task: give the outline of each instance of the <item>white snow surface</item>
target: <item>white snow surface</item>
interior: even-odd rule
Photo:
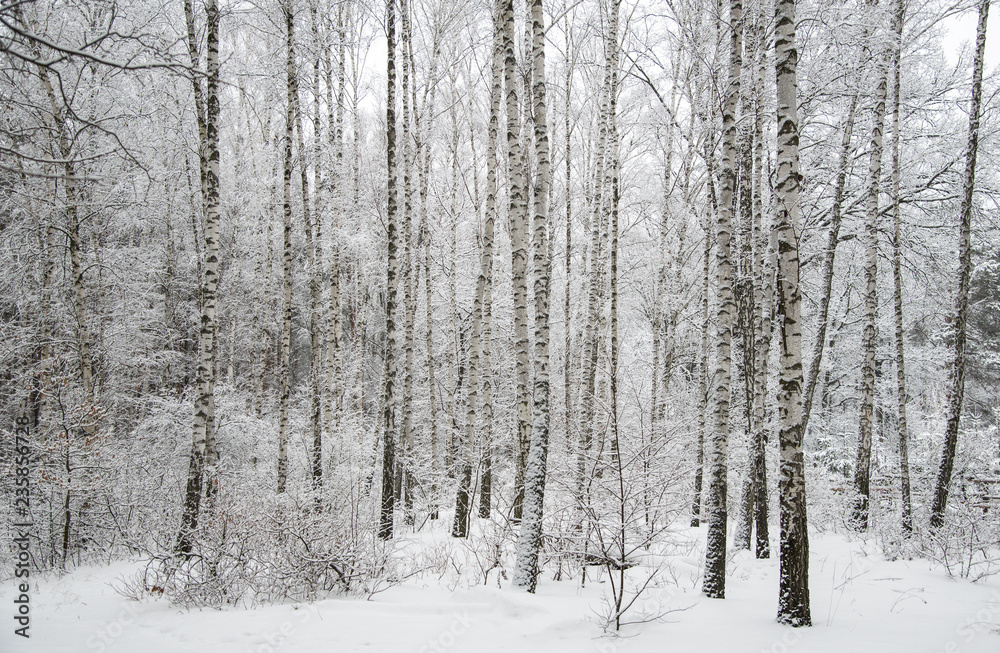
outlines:
[[[950,578],[942,567],[923,559],[887,561],[874,541],[827,533],[811,537],[810,574],[813,627],[796,629],[776,624],[778,560],[756,560],[745,551],[730,555],[726,600],[709,600],[699,594],[704,528],[679,531],[676,536],[690,540],[689,553],[659,559],[659,587],[647,591],[624,619],[669,612],[659,620],[625,626],[617,636],[603,631],[600,618],[610,586],[607,576],[594,570],[582,591],[578,579],[554,581],[550,572],[541,579],[536,596],[526,594],[492,572],[485,586],[428,576],[410,579],[369,598],[336,596],[313,603],[225,609],[181,609],[160,598],[133,601],[116,592],[112,584],[143,567],[140,561],[119,562],[106,567],[80,567],[65,575],[50,574],[32,579],[30,639],[14,635],[15,580],[9,579],[0,586],[0,604],[7,607],[0,639],[2,653],[75,653],[89,651],[125,653],[351,653],[356,652],[427,653],[496,652],[581,653],[894,652],[1000,653],[1000,577],[973,582]],[[419,542],[446,542],[444,531],[414,537]],[[638,581],[647,577],[650,567],[637,567],[630,571]]]

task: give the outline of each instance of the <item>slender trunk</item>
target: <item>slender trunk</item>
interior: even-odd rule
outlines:
[[[879,195],[881,178],[881,160],[883,152],[883,131],[886,106],[887,71],[881,53],[877,59],[877,86],[875,100],[866,207],[864,276],[866,284],[864,310],[864,326],[861,345],[863,359],[861,373],[859,437],[855,468],[854,487],[856,497],[851,522],[855,528],[862,531],[867,530],[869,519],[869,492],[872,434],[874,423],[875,362],[877,341],[876,334]]]
[[[538,561],[541,545],[545,484],[549,438],[550,416],[549,357],[549,306],[550,266],[548,242],[548,204],[551,179],[546,97],[544,44],[544,20],[542,0],[530,0],[530,11],[532,27],[533,99],[533,120],[537,172],[533,206],[534,212],[533,225],[534,301],[534,383],[533,387],[534,411],[530,447],[525,475],[524,514],[519,539],[514,584],[534,593],[539,571]],[[617,25],[617,0],[613,2],[612,25]]]
[[[514,348],[516,363],[516,387],[517,453],[513,508],[513,519],[518,520],[522,515],[524,474],[531,429],[527,309],[527,283],[526,276],[528,248],[527,233],[527,209],[525,195],[526,183],[524,178],[520,138],[521,126],[517,84],[514,33],[514,10],[512,0],[500,0],[502,21],[504,26],[504,75],[506,91],[508,160],[509,180],[509,212],[512,265],[514,324]]]
[[[718,206],[714,178],[714,145],[710,139],[706,139],[704,156],[706,164],[707,187],[710,211],[706,213],[704,226],[705,238],[703,261],[702,326],[700,356],[698,437],[691,524],[693,528],[700,526],[701,516],[704,469],[708,414],[710,405],[709,386],[709,357],[708,340],[711,323],[709,319],[709,303],[711,283],[711,255],[713,242],[711,226],[718,211]]]
[[[450,181],[448,215],[449,248],[447,257],[448,265],[449,346],[446,351],[449,385],[449,398],[448,413],[449,425],[446,462],[449,477],[454,477],[457,462],[456,458],[458,430],[458,409],[462,375],[461,344],[463,336],[459,329],[457,297],[457,206],[459,171],[459,149],[460,137],[457,114],[458,95],[456,74],[453,69],[450,76],[451,95],[450,118],[451,124]]]
[[[951,363],[948,415],[941,462],[936,482],[930,520],[933,529],[943,525],[951,478],[953,471],[961,413],[964,396],[968,306],[971,270],[971,247],[970,243],[975,173],[981,112],[983,65],[988,13],[990,0],[980,0],[973,74],[968,146],[966,153],[966,163],[960,212],[959,245],[959,280],[956,297],[953,359]]]
[[[438,482],[440,474],[439,461],[438,409],[436,391],[434,346],[433,333],[433,298],[430,258],[430,231],[425,201],[426,197],[425,191],[421,190],[423,244],[424,250],[423,268],[426,309],[426,338],[425,345],[427,361],[427,382],[430,416],[431,470],[431,501],[430,518],[434,520],[438,519],[438,508],[439,494]]]
[[[394,387],[397,373],[395,358],[396,335],[395,314],[397,298],[397,279],[399,272],[399,264],[397,254],[397,209],[396,186],[397,179],[395,102],[396,98],[395,77],[395,0],[387,0],[386,5],[387,56],[386,149],[388,179],[387,184],[387,263],[385,365],[382,404],[382,435],[383,445],[380,513],[378,535],[383,540],[393,538],[393,520],[395,504],[394,486],[396,431],[394,403]]]
[[[753,214],[757,269],[755,282],[757,311],[756,315],[755,368],[757,374],[754,410],[755,476],[756,494],[755,499],[756,557],[763,560],[770,557],[768,492],[766,450],[768,431],[765,421],[766,399],[768,395],[769,366],[772,335],[772,318],[774,303],[775,274],[777,265],[777,251],[773,228],[769,220],[765,224],[762,181],[764,174],[764,78],[767,64],[763,4],[758,4],[756,16],[757,63],[755,82],[755,143],[754,147]]]
[[[329,276],[329,298],[326,341],[327,358],[324,427],[328,434],[332,434],[335,424],[339,424],[343,398],[343,348],[342,301],[340,279],[340,219],[345,205],[343,176],[344,168],[343,162],[344,142],[343,136],[345,79],[345,44],[344,7],[338,7],[336,24],[338,37],[336,98],[334,98],[333,65],[330,54],[332,47],[329,43],[324,47],[328,134],[328,144],[333,153],[327,160],[324,194],[330,215],[329,243],[330,253],[328,272]]]
[[[496,197],[498,191],[497,170],[497,147],[499,136],[499,118],[503,77],[504,50],[503,45],[503,24],[495,13],[493,19],[494,34],[490,109],[486,158],[487,175],[486,200],[483,239],[483,258],[481,275],[485,275],[482,304],[483,318],[481,342],[482,408],[482,443],[483,471],[481,475],[479,517],[488,519],[491,514],[493,475],[492,465],[493,385],[491,346],[492,332],[492,317],[493,255],[495,223],[498,212]]]
[[[287,59],[286,68],[287,84],[286,123],[284,144],[283,197],[283,314],[279,369],[280,380],[279,401],[279,422],[277,476],[277,490],[279,494],[285,492],[287,480],[288,417],[290,398],[290,364],[292,297],[292,247],[291,243],[292,221],[292,197],[291,192],[293,135],[296,105],[294,33],[294,19],[292,3],[288,0],[285,6]]]
[[[753,132],[746,137],[741,180],[742,237],[744,252],[742,276],[743,304],[741,308],[743,341],[744,379],[748,441],[748,454],[741,495],[740,514],[733,545],[749,551],[754,526],[760,516],[758,508],[767,510],[766,502],[758,507],[758,497],[767,494],[760,491],[766,468],[764,459],[766,430],[763,422],[767,384],[767,366],[769,339],[764,336],[764,312],[770,320],[771,304],[765,305],[764,284],[772,279],[764,271],[768,258],[767,239],[762,237],[761,158],[757,149],[762,146],[763,114],[761,109],[763,56],[761,8],[758,4],[753,16],[753,21],[747,32],[747,49],[752,52],[753,66],[752,88]],[[751,102],[748,97],[743,103],[749,113]]]
[[[906,409],[907,395],[905,377],[902,297],[901,252],[900,167],[900,134],[901,68],[900,64],[905,6],[905,0],[896,0],[894,18],[894,40],[892,54],[893,91],[892,96],[892,189],[893,245],[894,313],[896,367],[897,377],[897,409],[899,441],[901,508],[901,524],[905,533],[912,532],[912,515],[908,450],[908,431]]]
[[[433,325],[433,284],[431,274],[431,233],[427,205],[431,164],[431,142],[426,138],[434,115],[440,53],[440,43],[436,35],[433,50],[430,73],[425,87],[421,109],[417,111],[416,84],[410,85],[413,97],[414,117],[415,159],[417,163],[418,206],[420,213],[420,233],[419,240],[423,245],[423,265],[425,304],[425,341],[427,376],[427,384],[430,418],[430,439],[431,453],[430,506],[429,519],[438,520],[439,482],[440,474],[438,408],[436,389]],[[412,49],[407,53],[411,74],[415,79],[415,64]]]
[[[691,511],[691,527],[699,527],[701,522],[701,513],[704,460],[704,452],[708,407],[708,334],[710,326],[709,313],[710,270],[712,243],[709,215],[706,215],[705,225],[703,263],[703,284],[701,313],[702,319],[698,391],[699,407],[695,466],[694,489]],[[711,184],[712,171],[708,175]]]
[[[836,248],[838,243],[841,224],[843,200],[850,157],[852,132],[854,127],[858,97],[855,92],[851,97],[843,131],[838,169],[834,191],[827,245],[824,253],[823,272],[819,302],[816,334],[804,394],[803,419],[802,424],[803,434],[807,430],[814,395],[826,345]]]
[[[310,353],[309,379],[310,395],[309,428],[311,436],[311,478],[314,490],[322,487],[322,448],[323,444],[321,408],[322,401],[320,343],[320,280],[321,276],[316,249],[321,239],[319,216],[313,214],[311,207],[307,160],[304,139],[302,113],[297,70],[291,69],[289,96],[293,102],[293,116],[297,150],[299,158],[300,186],[302,203],[307,267],[309,278],[309,319]],[[318,166],[318,158],[312,165]]]
[[[703,582],[703,593],[710,598],[725,598],[725,566],[726,560],[728,445],[730,408],[731,354],[732,324],[735,311],[731,254],[732,218],[734,203],[737,129],[736,124],[736,112],[740,91],[740,78],[742,62],[742,34],[743,10],[741,0],[731,0],[730,7],[731,42],[728,90],[723,108],[723,150],[722,183],[716,227],[716,275],[718,299],[715,346],[717,372],[714,376],[714,425],[709,449],[708,526],[705,575]]]
[[[572,135],[570,117],[572,102],[572,84],[573,72],[571,64],[572,42],[572,30],[568,12],[566,18],[566,40],[564,136],[565,162],[565,275],[564,320],[564,367],[563,371],[564,395],[565,433],[567,450],[572,449],[573,411],[571,373],[572,363],[572,313],[571,308],[572,286]]]
[[[795,41],[795,0],[778,0],[775,9],[775,62],[777,105],[777,169],[775,193],[778,269],[776,303],[780,348],[780,374],[778,383],[779,453],[780,556],[778,622],[796,627],[811,625],[808,579],[809,561],[803,447],[802,408],[801,293],[799,283],[798,235],[799,223],[799,166],[796,68],[798,59]]]
[[[216,295],[218,284],[219,190],[219,134],[218,130],[219,100],[218,94],[219,72],[218,39],[219,29],[219,12],[216,0],[207,0],[206,5],[207,33],[207,58],[206,71],[207,102],[202,115],[198,99],[201,95],[200,81],[194,80],[196,108],[199,118],[199,125],[203,196],[205,256],[202,272],[201,296],[202,310],[199,338],[199,360],[197,368],[197,390],[194,411],[194,426],[184,508],[176,550],[187,555],[191,550],[193,532],[198,526],[202,488],[207,484],[210,495],[213,478],[206,467],[212,468],[217,460],[217,451],[213,445],[214,439],[214,376],[217,353],[215,343]],[[192,62],[197,65],[197,49],[194,40],[193,12],[186,5]]]
[[[412,184],[413,142],[411,136],[410,98],[409,87],[417,82],[411,76],[412,51],[408,0],[401,0],[402,55],[404,59],[402,67],[402,93],[403,185],[403,223],[402,228],[403,250],[403,265],[402,282],[404,294],[403,306],[404,312],[403,345],[404,354],[403,383],[401,400],[403,449],[401,465],[404,471],[403,478],[404,483],[403,498],[408,514],[407,519],[413,519],[409,513],[412,507],[414,484],[412,397],[414,352],[414,329],[416,306],[412,244]]]
[[[600,305],[604,282],[602,226],[605,170],[607,164],[609,103],[612,93],[611,44],[606,42],[607,53],[598,122],[598,142],[593,154],[595,161],[592,191],[588,197],[591,210],[591,230],[586,321],[582,348],[580,434],[577,450],[577,471],[576,488],[578,509],[585,512],[589,501],[589,477],[587,471],[588,461],[593,439],[596,396],[596,375],[600,334]]]

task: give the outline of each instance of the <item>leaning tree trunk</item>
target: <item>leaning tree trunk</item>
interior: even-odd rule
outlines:
[[[811,412],[812,401],[816,388],[826,343],[829,319],[828,318],[834,272],[835,255],[841,224],[843,201],[850,158],[852,133],[855,121],[858,93],[852,93],[842,138],[838,170],[834,190],[827,244],[824,254],[823,271],[819,301],[816,332],[804,394],[802,430],[806,432]]]
[[[396,373],[395,351],[396,339],[395,311],[397,300],[397,279],[399,272],[399,264],[397,254],[397,211],[396,184],[397,180],[395,103],[396,99],[395,78],[395,0],[386,0],[387,57],[386,156],[388,177],[387,184],[387,264],[385,364],[382,400],[382,432],[383,448],[381,478],[381,498],[378,537],[382,539],[391,539],[393,535],[393,520],[395,504],[394,483],[396,425],[394,406],[394,389]]]
[[[799,162],[796,71],[798,57],[795,42],[795,0],[778,0],[775,9],[775,55],[777,110],[777,169],[775,195],[778,265],[776,309],[780,347],[780,374],[778,386],[779,446],[780,561],[778,622],[796,627],[811,625],[808,582],[809,560],[803,449],[802,408],[801,294],[799,284],[798,230],[799,226]]]
[[[214,463],[215,456],[209,449],[209,442],[215,440],[210,432],[214,425],[214,379],[216,352],[215,342],[216,296],[218,285],[219,187],[219,138],[218,125],[219,107],[218,88],[220,64],[218,52],[219,12],[216,0],[207,0],[206,7],[207,30],[206,43],[207,54],[206,79],[207,98],[203,122],[199,106],[199,122],[204,124],[204,130],[198,130],[203,137],[201,146],[203,183],[205,257],[201,289],[202,309],[199,337],[199,356],[192,445],[181,525],[176,550],[184,554],[190,554],[192,533],[198,524],[201,496],[206,474],[205,467]],[[189,33],[193,34],[193,13],[185,6],[189,27]],[[196,99],[201,98],[200,83],[195,79]],[[192,57],[196,62],[196,43],[191,39]]]
[[[904,356],[901,261],[900,162],[900,96],[901,89],[900,58],[905,7],[905,0],[896,0],[894,19],[894,40],[892,52],[892,72],[893,76],[892,113],[893,134],[892,139],[892,189],[893,245],[894,313],[896,368],[897,376],[897,396],[901,505],[901,524],[904,532],[912,532],[912,516],[908,451],[908,432],[906,408],[906,390]]]
[[[541,545],[543,510],[550,423],[549,350],[549,302],[550,268],[548,239],[548,200],[551,179],[549,142],[547,122],[544,45],[544,21],[542,0],[531,0],[530,7],[532,28],[533,92],[534,110],[533,117],[537,173],[534,196],[533,243],[535,318],[534,349],[534,415],[529,453],[526,468],[523,519],[519,538],[514,584],[534,593],[539,572],[538,561]],[[612,26],[617,22],[617,11],[613,11]]]
[[[981,111],[983,66],[988,14],[990,0],[980,0],[976,48],[974,60],[969,132],[963,190],[960,212],[959,247],[959,282],[956,296],[954,345],[950,376],[951,383],[947,423],[942,455],[933,499],[930,523],[934,529],[943,525],[956,450],[959,425],[964,396],[966,332],[971,269],[971,248],[970,243],[973,197]]]
[[[864,326],[861,345],[862,353],[859,435],[855,469],[854,488],[856,495],[852,516],[853,527],[862,531],[867,530],[869,521],[869,495],[871,452],[874,411],[877,290],[877,264],[879,197],[886,97],[887,72],[880,54],[876,61],[877,78],[869,169],[868,187],[866,199],[865,252],[864,274],[866,285],[864,308]]]
[[[723,109],[723,148],[722,185],[716,225],[716,281],[718,297],[715,346],[717,372],[714,377],[713,390],[714,394],[713,429],[709,443],[708,526],[703,593],[710,598],[725,598],[726,559],[728,446],[732,324],[735,309],[732,280],[731,242],[734,202],[737,128],[736,123],[736,112],[740,91],[740,78],[742,62],[742,0],[730,0],[730,20],[731,32],[729,77],[727,93]]]

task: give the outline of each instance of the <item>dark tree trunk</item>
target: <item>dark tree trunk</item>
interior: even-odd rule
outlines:
[[[954,343],[947,424],[943,449],[932,505],[930,523],[934,529],[943,525],[951,478],[954,465],[960,419],[964,397],[966,332],[971,269],[971,247],[970,243],[975,173],[981,112],[983,65],[988,14],[990,0],[980,0],[976,47],[974,62],[969,133],[960,217],[959,246],[959,282],[956,297]]]

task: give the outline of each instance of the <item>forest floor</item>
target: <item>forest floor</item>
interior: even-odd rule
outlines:
[[[905,652],[1000,652],[1000,576],[978,582],[950,578],[943,567],[923,559],[888,561],[873,539],[846,538],[838,534],[812,534],[810,572],[813,628],[793,629],[776,624],[778,560],[757,560],[743,551],[731,556],[725,601],[704,599],[699,590],[704,528],[676,532],[682,553],[661,558],[657,563],[660,587],[647,590],[624,620],[667,614],[654,621],[624,627],[616,637],[601,628],[610,586],[607,576],[594,570],[582,591],[579,582],[543,578],[535,596],[516,591],[491,571],[486,586],[446,575],[413,578],[369,598],[336,597],[309,604],[272,605],[250,609],[181,609],[155,597],[139,602],[125,598],[112,587],[143,566],[138,562],[119,562],[106,567],[80,567],[65,575],[48,574],[32,583],[30,640],[15,636],[10,614],[0,631],[0,651],[46,653],[95,651],[130,653],[357,653],[456,653],[467,652],[612,653]],[[0,586],[0,602],[13,614],[14,580]],[[422,545],[447,545],[449,538],[441,531],[420,536]],[[633,568],[633,578],[642,582],[650,567]]]

